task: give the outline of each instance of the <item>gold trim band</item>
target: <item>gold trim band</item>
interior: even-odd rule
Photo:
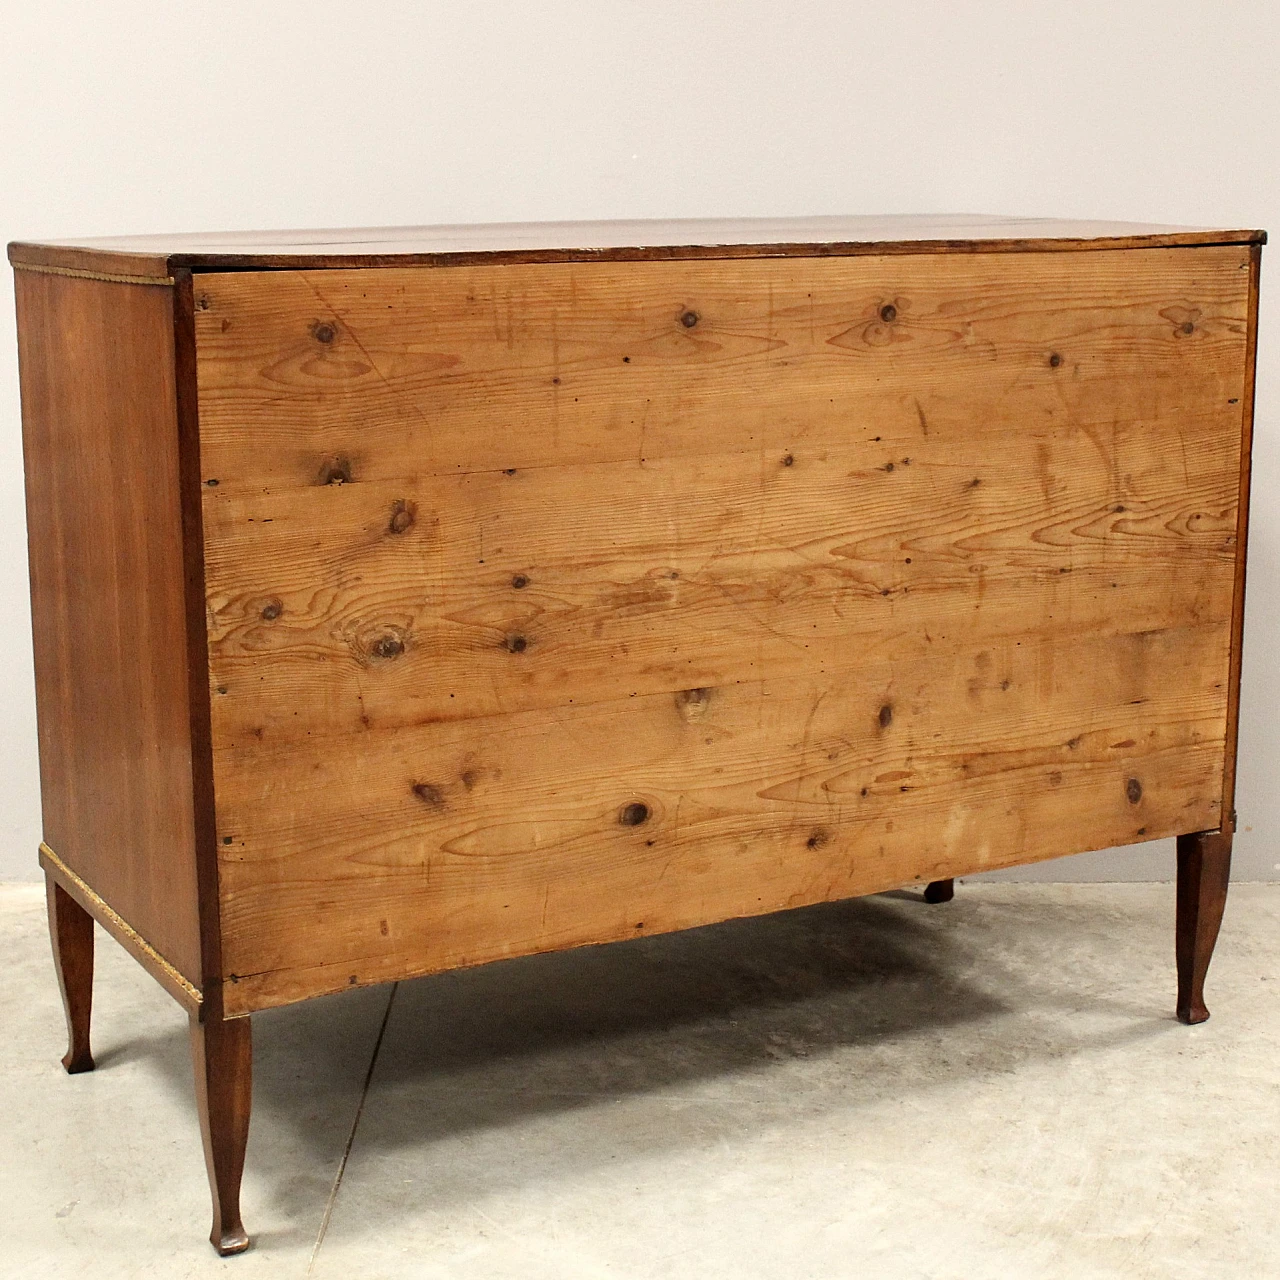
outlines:
[[[62,267],[53,265],[14,262],[10,264],[15,271],[19,270],[79,279],[85,279],[104,282],[163,286],[172,287],[175,283],[172,276],[148,276],[116,273],[96,272],[82,269]]]
[[[202,1003],[202,993],[143,938],[73,871],[63,862],[45,842],[41,841],[39,847],[40,854],[84,896],[110,927],[118,931],[143,953],[178,987],[198,1006]]]

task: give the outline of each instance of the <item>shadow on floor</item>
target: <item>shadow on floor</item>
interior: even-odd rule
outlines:
[[[1021,1063],[1159,1034],[1170,1025],[1166,1010],[1111,1005],[1107,1018],[1072,1019],[1098,992],[1064,1007],[1062,981],[1038,983],[1037,948],[1046,966],[1056,964],[1054,935],[1087,939],[1101,928],[1096,908],[967,901],[928,907],[916,894],[902,893],[818,906],[661,936],[492,964],[368,991],[347,993],[255,1015],[254,1127],[313,1143],[316,1163],[332,1168],[334,1134],[312,1118],[335,1109],[353,1118],[352,1061],[368,1062],[386,1001],[393,1001],[358,1142],[364,1156],[398,1155],[448,1201],[453,1167],[435,1157],[441,1143],[509,1130],[546,1116],[564,1116],[554,1155],[590,1168],[618,1151],[618,1128],[571,1121],[570,1114],[617,1100],[672,1099],[673,1109],[646,1108],[643,1126],[626,1136],[627,1151],[667,1151],[788,1115],[797,1105],[821,1111],[825,1095],[846,1107],[974,1076],[1013,1071]],[[172,1034],[101,1056],[102,1067],[139,1054],[153,1055],[176,1091],[190,1092],[185,1025]],[[500,1166],[468,1169],[467,1196],[539,1174],[549,1153],[538,1145],[513,1150]],[[290,1187],[284,1169],[270,1179],[279,1209],[305,1219],[315,1214],[316,1186]],[[996,1024],[1028,1008],[1036,1012],[1034,1035],[997,1033]],[[678,1112],[691,1104],[700,1108],[696,1126]],[[1011,940],[1034,960],[1009,959]],[[1096,957],[1099,975],[1121,957]]]

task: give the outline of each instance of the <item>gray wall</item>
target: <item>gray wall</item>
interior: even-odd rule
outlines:
[[[7,9],[0,51],[0,234],[4,239],[153,231],[575,218],[934,211],[980,211],[1280,228],[1280,79],[1275,74],[1277,23],[1270,0],[1217,5],[1181,0],[1054,4],[1022,0],[888,4],[586,0],[452,5],[236,0],[202,7],[133,0],[101,6],[53,1]],[[1279,329],[1268,261],[1264,273],[1255,481],[1236,865],[1239,878],[1277,878],[1280,732],[1273,712],[1280,672],[1280,462],[1275,431]],[[11,278],[0,271],[0,678],[7,702],[0,723],[0,877],[34,877],[39,824]],[[1173,854],[1166,843],[1016,873],[1067,878],[1168,878]]]

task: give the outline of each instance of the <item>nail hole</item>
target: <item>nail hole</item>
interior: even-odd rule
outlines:
[[[321,485],[339,485],[352,482],[352,470],[349,458],[344,455],[333,455],[324,459],[320,467],[317,477],[317,483]]]

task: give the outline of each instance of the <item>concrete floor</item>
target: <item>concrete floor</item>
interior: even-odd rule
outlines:
[[[903,893],[347,994],[256,1017],[254,1114],[243,1203],[254,1249],[222,1261],[207,1246],[207,1192],[193,1107],[185,1016],[124,952],[99,933],[94,1045],[100,1069],[73,1079],[62,1074],[63,1028],[38,885],[0,887],[0,1275],[7,1277],[268,1277],[574,1280],[578,1277],[922,1280],[1280,1278],[1280,886],[1235,885],[1208,992],[1213,1021],[1190,1030],[1172,1020],[1172,886],[962,884],[953,903],[932,908]]]

